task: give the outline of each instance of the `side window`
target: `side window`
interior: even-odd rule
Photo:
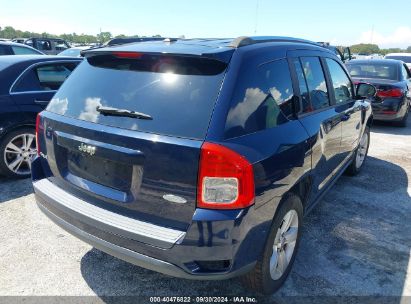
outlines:
[[[43,65],[35,68],[35,72],[39,81],[40,85],[43,90],[57,90],[74,69],[76,65],[74,64],[51,64],[49,65]]]
[[[402,72],[403,78],[404,80],[409,79],[411,78],[405,66],[403,64],[402,66]]]
[[[65,63],[61,64],[49,64],[38,66],[36,66],[24,74],[15,85],[12,90],[12,92],[42,91],[57,90],[68,76],[73,71],[77,64],[78,63]]]
[[[299,88],[301,99],[301,103],[300,108],[303,113],[305,113],[313,111],[310,100],[309,95],[309,93],[303,70],[301,64],[300,60],[296,57],[293,61],[297,76],[299,84]]]
[[[352,99],[353,94],[352,89],[352,84],[349,78],[343,69],[335,60],[328,58],[325,59],[330,73],[333,86],[334,93],[336,101],[336,104],[344,103]]]
[[[324,108],[329,106],[329,99],[326,82],[323,70],[321,64],[319,57],[301,57],[301,61],[309,92],[310,99],[312,108],[313,111]]]
[[[5,45],[0,45],[0,55],[10,55],[12,54],[10,50],[9,46]]]
[[[31,49],[24,47],[16,46],[12,46],[12,49],[15,55],[32,55],[34,54],[38,55],[39,53]]]
[[[60,51],[64,50],[68,48],[67,44],[63,41],[54,41],[53,44],[53,48],[57,50],[61,50]]]
[[[291,117],[293,113],[293,105],[294,95],[292,87],[292,83],[287,61],[284,59],[271,62],[258,67],[246,62],[240,72],[241,77],[237,81],[230,109],[228,113],[225,128],[225,137],[228,138],[236,137],[274,127],[288,121],[287,117]]]
[[[52,50],[51,44],[49,40],[37,40],[36,43],[36,48],[43,51],[47,51]]]
[[[281,59],[264,65],[261,68],[268,86],[268,93],[278,106],[281,111],[288,119],[292,118],[294,111],[293,103],[294,99],[294,94],[293,90],[291,77],[287,61],[285,59]],[[272,106],[272,111],[267,111],[267,128],[272,127],[272,123],[269,123],[268,120],[272,122],[274,121],[273,116],[277,117],[276,113],[276,109]]]

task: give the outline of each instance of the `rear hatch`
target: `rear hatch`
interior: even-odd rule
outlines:
[[[133,218],[177,229],[187,229],[195,210],[198,167],[201,146],[206,135],[214,105],[225,75],[226,63],[216,60],[199,56],[184,56],[117,52],[89,56],[85,59],[65,82],[42,114],[42,127],[44,132],[39,135],[40,154],[48,158],[44,165],[45,172],[50,172],[49,180],[74,195],[99,207]]]

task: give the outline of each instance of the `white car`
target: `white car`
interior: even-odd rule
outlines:
[[[393,59],[400,60],[404,62],[405,62],[409,69],[411,69],[411,53],[389,53],[383,58],[388,59]]]
[[[61,56],[77,57],[81,57],[81,54],[80,54],[82,50],[86,50],[92,48],[89,46],[79,46],[75,47],[69,48],[63,51],[56,55]]]

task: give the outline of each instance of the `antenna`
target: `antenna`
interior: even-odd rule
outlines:
[[[258,33],[257,32],[258,18],[259,3],[259,0],[256,0],[256,8],[255,19],[255,23],[254,34]]]

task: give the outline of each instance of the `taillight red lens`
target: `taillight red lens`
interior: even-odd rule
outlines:
[[[403,92],[401,89],[397,88],[393,89],[383,90],[378,90],[377,92],[377,96],[381,98],[391,98],[389,97],[396,98],[401,97],[403,96]]]
[[[119,58],[128,59],[136,59],[141,58],[143,54],[142,53],[134,52],[113,52],[112,54],[117,57]]]
[[[202,145],[201,152],[198,181],[197,198],[197,206],[201,208],[216,209],[238,209],[248,207],[254,203],[255,194],[254,181],[254,175],[252,166],[244,157],[233,151],[221,145],[206,142]]]
[[[43,128],[41,124],[41,117],[40,113],[39,113],[36,118],[36,145],[37,153],[38,157],[40,155],[39,138],[39,132],[43,131]]]
[[[397,111],[392,111],[386,110],[381,112],[384,114],[389,115],[394,115],[398,113]]]

